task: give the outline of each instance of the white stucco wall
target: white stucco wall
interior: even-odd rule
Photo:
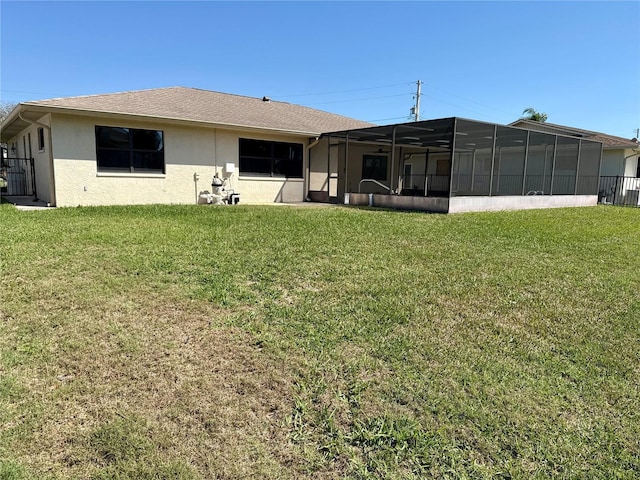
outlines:
[[[327,169],[327,153],[328,141],[326,137],[317,142],[319,143],[312,148],[311,149],[309,155],[309,191],[327,191]]]
[[[44,138],[44,148],[39,150],[38,139],[38,129],[42,126],[34,123],[9,140],[8,144],[10,157],[21,158],[33,158],[36,184],[36,195],[41,200],[50,203],[54,203],[51,172],[51,158],[50,154],[49,129],[43,126]],[[38,122],[46,125],[50,125],[50,115],[46,115],[38,119]],[[11,153],[11,146],[14,142],[17,148],[15,155]]]
[[[309,140],[305,137],[246,131],[232,131],[188,125],[171,124],[151,119],[147,121],[54,114],[52,118],[56,200],[58,206],[136,204],[196,204],[199,193],[205,190],[211,191],[211,179],[216,171],[223,177],[230,177],[230,186],[241,194],[241,203],[287,202],[304,200],[304,181],[264,177],[259,178],[243,177],[239,171],[239,138],[249,138],[300,143],[306,146]],[[139,174],[98,172],[96,160],[95,125],[163,130],[164,137],[165,174]],[[234,164],[234,172],[230,174],[224,169],[227,163]]]
[[[305,185],[303,179],[291,179],[251,175],[239,172],[239,138],[247,138],[272,141],[298,143],[302,144],[304,157],[303,172],[307,169],[308,158],[307,147],[309,139],[305,137],[257,132],[253,133],[221,130],[216,130],[216,144],[215,155],[218,165],[219,176],[227,176],[223,169],[226,163],[235,163],[235,172],[231,178],[231,187],[241,194],[241,203],[278,203],[303,202],[305,195]]]

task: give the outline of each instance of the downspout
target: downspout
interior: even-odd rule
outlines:
[[[307,146],[308,151],[309,150],[314,147],[318,144],[320,140],[320,136],[317,136],[314,141]]]
[[[37,125],[47,130],[48,132],[49,159],[50,165],[50,177],[51,199],[50,205],[56,206],[55,178],[54,164],[53,153],[52,134],[52,130],[51,126],[50,126],[38,121],[25,119],[22,115],[22,111],[18,111],[18,117],[23,121],[32,125]]]
[[[217,128],[215,128],[213,132],[214,146],[214,176],[218,176],[218,147]]]

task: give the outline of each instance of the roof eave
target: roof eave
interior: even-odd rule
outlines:
[[[18,129],[10,128],[17,122],[23,122],[19,117],[21,110],[21,103],[15,106],[9,114],[0,124],[0,142],[5,143],[7,142],[25,128],[24,126],[17,128]]]
[[[85,116],[91,116],[109,118],[128,118],[148,121],[153,120],[167,123],[215,128],[222,128],[234,130],[253,131],[265,131],[282,134],[286,134],[304,136],[319,136],[323,132],[272,128],[260,126],[224,123],[164,116],[160,116],[140,114],[134,114],[114,111],[85,109],[81,108],[41,105],[25,102],[23,105],[27,106],[29,110],[47,113],[78,114]]]

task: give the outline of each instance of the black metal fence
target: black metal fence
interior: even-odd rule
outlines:
[[[598,199],[598,203],[610,205],[627,206],[640,207],[640,178],[620,176],[604,176],[599,179]]]
[[[37,196],[36,188],[34,158],[2,158],[0,161],[0,195],[5,196]]]

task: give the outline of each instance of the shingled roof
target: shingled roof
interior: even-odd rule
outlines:
[[[519,127],[537,131],[572,136],[600,142],[602,143],[604,148],[640,148],[640,144],[636,140],[627,139],[598,132],[544,122],[543,123],[525,119],[520,119],[508,124],[511,126]]]
[[[48,107],[80,112],[100,112],[207,123],[211,124],[264,129],[318,135],[325,132],[370,126],[374,124],[331,113],[294,104],[270,100],[184,87],[170,87],[155,89],[96,95],[61,98],[37,101],[23,102],[24,106]]]

